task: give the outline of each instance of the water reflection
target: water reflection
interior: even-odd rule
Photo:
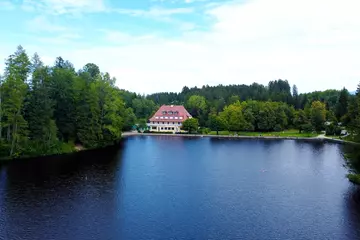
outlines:
[[[347,230],[353,234],[351,235],[360,235],[360,188],[356,186],[351,186],[353,187],[349,187],[348,193],[346,195],[344,199],[344,203],[345,207],[344,212],[345,218],[349,219],[347,227]]]
[[[6,167],[7,171],[7,180],[3,189],[8,189],[4,194],[4,203],[0,204],[1,214],[1,219],[14,229],[7,229],[0,234],[0,239],[49,239],[44,236],[71,236],[71,233],[86,231],[94,237],[99,235],[99,230],[105,227],[111,229],[116,227],[114,221],[117,217],[118,194],[121,194],[121,187],[116,185],[121,177],[117,174],[121,172],[121,152],[118,148],[107,148],[106,151],[91,151],[74,154],[67,157],[59,156],[19,161]],[[105,228],[100,237],[106,236]],[[90,213],[87,209],[93,209]]]
[[[16,162],[0,170],[0,239],[126,239],[332,239],[351,240],[360,238],[360,194],[358,189],[349,183],[345,177],[347,170],[342,167],[343,161],[340,145],[288,140],[233,139],[197,138],[141,136],[128,138],[120,146],[99,151],[84,152],[72,155]]]

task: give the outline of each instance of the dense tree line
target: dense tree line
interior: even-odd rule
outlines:
[[[340,91],[336,90],[317,91],[312,93],[298,94],[298,90],[295,85],[291,88],[288,81],[279,80],[269,82],[268,87],[255,83],[249,86],[245,85],[216,86],[214,87],[205,86],[200,89],[195,87],[191,89],[184,87],[181,93],[160,93],[147,96],[147,98],[158,104],[184,104],[187,109],[192,116],[198,119],[200,126],[209,128],[217,131],[221,130],[238,131],[260,131],[258,132],[280,131],[290,128],[297,128],[301,132],[308,132],[325,130],[330,134],[340,134],[341,128],[338,123],[342,123],[346,124],[355,117],[350,115],[348,110],[350,102],[354,101],[355,97],[351,95],[345,88]],[[329,125],[323,125],[327,121]]]
[[[144,96],[120,89],[114,85],[116,80],[107,73],[102,73],[97,65],[89,63],[77,71],[70,62],[58,57],[52,66],[46,66],[36,53],[31,59],[20,45],[15,53],[6,58],[4,73],[0,78],[0,157],[8,157],[27,156],[68,152],[72,151],[75,143],[90,148],[100,147],[111,144],[120,138],[122,131],[131,130],[135,124],[142,128],[146,126],[147,119],[163,104],[183,104],[196,120],[189,121],[183,128],[195,133],[198,127],[208,128],[214,131],[226,130],[235,132],[244,131],[268,132],[296,128],[301,132],[308,132],[325,130],[332,134],[339,134],[339,121],[356,136],[360,136],[359,97],[359,89],[356,95],[351,95],[346,89],[321,91],[299,94],[296,85],[292,86],[285,80],[270,81],[267,86],[255,83],[250,85],[208,86],[189,88],[185,86],[180,93],[158,93]],[[332,123],[326,125],[325,121]]]
[[[87,64],[81,69],[76,71],[70,62],[58,57],[53,66],[45,66],[36,53],[31,59],[20,45],[14,54],[10,55],[6,60],[4,73],[1,77],[0,88],[0,157],[8,157],[27,156],[70,152],[77,143],[89,148],[99,147],[111,144],[120,138],[122,130],[131,127],[135,122],[136,117],[132,108],[127,107],[122,98],[122,91],[115,87],[115,80],[107,73],[101,73],[99,67],[91,63]]]
[[[167,104],[181,104],[186,103],[191,96],[196,95],[204,97],[209,105],[217,111],[222,111],[225,106],[233,103],[238,100],[243,101],[250,100],[283,102],[293,106],[297,109],[304,109],[307,104],[310,104],[314,101],[320,101],[325,103],[328,109],[335,110],[340,93],[340,91],[336,90],[317,91],[310,93],[299,94],[296,85],[291,88],[288,80],[281,80],[270,81],[267,86],[261,85],[263,84],[254,83],[250,85],[232,85],[204,86],[201,88],[196,87],[190,88],[185,86],[180,93],[167,93],[167,92],[148,95],[147,98],[153,101],[158,105]]]

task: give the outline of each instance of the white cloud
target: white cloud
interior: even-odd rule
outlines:
[[[121,40],[123,44],[118,46],[96,46],[92,48],[74,49],[56,49],[58,55],[70,60],[79,68],[90,61],[98,64],[103,71],[108,71],[118,79],[118,85],[123,88],[142,93],[150,93],[158,91],[180,91],[183,86],[226,84],[250,84],[254,82],[265,84],[274,79],[288,79],[292,84],[296,84],[301,92],[346,87],[351,90],[355,89],[360,79],[359,65],[360,47],[360,18],[357,11],[360,7],[359,0],[271,0],[250,0],[245,3],[235,1],[211,8],[206,13],[215,22],[209,31],[194,31],[185,33],[180,37],[173,39],[154,37],[140,41],[134,41],[135,37],[128,34],[106,35],[109,41]],[[50,52],[44,49],[38,53],[51,56]],[[153,11],[151,15],[159,15],[159,11]]]
[[[47,17],[45,16],[38,16],[26,22],[26,28],[31,31],[36,32],[50,32],[48,33],[61,32],[68,31],[68,28],[65,27],[54,23]]]
[[[11,10],[15,9],[15,6],[12,2],[4,0],[1,2],[0,3],[0,10]]]
[[[106,10],[103,0],[24,0],[23,4],[22,6],[24,10],[33,11],[39,11],[45,13],[57,15],[66,14],[80,14],[86,12],[100,12]]]
[[[133,16],[152,17],[152,18],[161,17],[167,17],[178,14],[183,14],[192,13],[194,10],[191,8],[168,8],[152,7],[148,10],[136,9],[116,9],[110,10],[121,14],[127,14]]]
[[[112,31],[104,29],[98,31],[104,34],[104,40],[110,43],[113,43],[119,45],[127,45],[130,43],[135,44],[133,43],[139,44],[142,42],[146,41],[147,42],[151,40],[152,39],[156,40],[156,36],[154,35],[144,35],[134,36],[124,32],[116,31]]]

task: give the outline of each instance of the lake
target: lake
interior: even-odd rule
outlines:
[[[347,172],[342,155],[342,146],[330,143],[320,143],[289,140],[228,140],[212,138],[191,138],[167,136],[135,136],[126,139],[116,147],[61,156],[16,161],[0,169],[0,239],[62,240],[101,239],[107,240],[118,239],[313,239],[360,239],[360,190],[345,178]]]

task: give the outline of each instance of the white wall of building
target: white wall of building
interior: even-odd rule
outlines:
[[[180,122],[172,122],[174,123],[168,122],[151,122],[147,124],[149,125],[150,131],[159,132],[180,132],[181,130],[182,123]]]

